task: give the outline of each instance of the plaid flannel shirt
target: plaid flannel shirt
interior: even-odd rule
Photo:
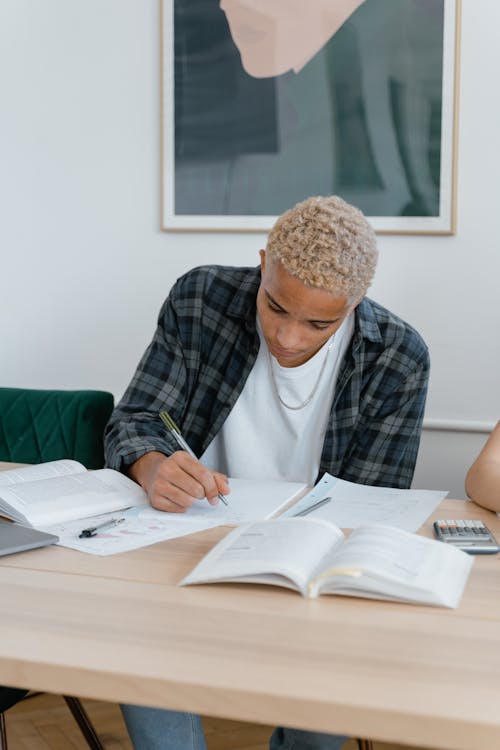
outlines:
[[[259,343],[256,327],[256,297],[260,282],[260,269],[213,266],[192,269],[177,281],[161,309],[154,338],[146,351],[126,392],[114,411],[105,433],[106,465],[120,470],[153,449],[168,455],[179,449],[157,416],[161,410],[167,410],[180,427],[187,441],[197,455],[201,455],[219,430],[236,402],[256,359]],[[410,486],[417,456],[429,374],[428,350],[418,333],[407,324],[373,301],[366,298],[356,307],[354,333],[339,372],[333,402],[325,406],[330,412],[320,463],[320,476],[324,471],[346,480],[365,484],[406,488]]]

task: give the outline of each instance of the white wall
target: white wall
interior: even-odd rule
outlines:
[[[254,264],[265,237],[253,234],[171,234],[159,232],[159,1],[155,0],[4,0],[0,4],[0,167],[1,337],[0,384],[10,386],[109,389],[119,398],[153,331],[157,311],[175,277],[199,262]],[[425,431],[414,485],[449,489],[461,497],[464,471],[486,437],[486,432],[467,432],[471,423],[493,424],[500,415],[499,390],[500,346],[497,292],[500,275],[500,253],[498,236],[500,99],[498,92],[500,6],[493,0],[463,0],[459,116],[458,188],[458,228],[455,236],[380,236],[380,268],[371,295],[420,329],[431,350],[432,374],[426,417],[429,422],[458,421],[466,432]]]

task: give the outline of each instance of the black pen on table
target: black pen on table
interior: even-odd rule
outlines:
[[[159,415],[161,419],[180,447],[184,450],[191,456],[197,460],[197,457],[182,435],[179,429],[174,421],[166,411],[162,411]],[[224,505],[228,506],[229,504],[225,496],[220,492],[218,492],[218,497]]]
[[[114,526],[125,521],[125,518],[113,518],[108,520],[89,528],[83,529],[79,535],[79,538],[87,538],[95,536],[99,531],[105,528],[109,527]]]

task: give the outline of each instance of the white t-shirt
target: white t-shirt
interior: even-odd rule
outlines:
[[[285,368],[270,354],[257,317],[260,346],[257,358],[238,400],[221,428],[200,459],[206,466],[236,478],[262,478],[314,483],[319,470],[322,448],[340,364],[348,347],[354,328],[354,321],[352,313],[343,322],[339,329],[310,360],[300,366]],[[276,394],[276,388],[284,403],[294,406],[304,403],[314,389],[314,395],[307,405],[297,410],[289,409],[280,402]]]

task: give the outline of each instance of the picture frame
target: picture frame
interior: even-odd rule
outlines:
[[[261,13],[263,0],[161,0],[161,228],[165,231],[268,232],[283,211],[311,195],[337,194],[362,210],[379,234],[454,234],[456,223],[457,121],[459,58],[460,0],[429,0],[423,3],[406,0],[338,0],[345,10],[345,20],[334,19],[325,33],[325,14],[315,49],[299,49],[303,39],[314,39],[313,27],[294,40],[293,33],[314,20],[309,17],[288,20],[273,16],[273,0],[265,0],[266,13]],[[275,48],[269,50],[269,29],[262,28],[262,17],[272,25]]]

